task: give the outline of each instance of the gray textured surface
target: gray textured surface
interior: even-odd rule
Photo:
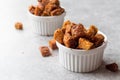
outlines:
[[[44,37],[33,35],[30,31],[31,27],[29,24],[27,17],[27,12],[26,12],[29,5],[33,3],[35,4],[37,0],[26,0],[14,0],[12,1],[8,0],[2,1],[4,0],[0,0],[0,11],[1,9],[0,16],[0,80],[120,80],[120,71],[116,73],[109,72],[109,71],[104,68],[104,64],[114,62],[118,63],[118,64],[120,68],[120,48],[119,50],[120,44],[120,35],[119,37],[120,29],[120,0],[68,0],[61,0],[62,4],[65,8],[67,12],[66,20],[69,19],[73,21],[78,23],[80,22],[84,24],[87,28],[90,24],[95,24],[99,29],[107,35],[108,39],[109,40],[108,45],[105,51],[104,58],[104,62],[102,66],[97,70],[93,72],[89,73],[75,73],[68,71],[61,66],[58,61],[58,52],[56,51],[53,52],[53,56],[47,58],[43,58],[40,54],[38,48],[41,45],[48,45],[48,40],[52,38],[50,37]],[[22,31],[16,31],[14,28],[14,22],[19,21],[23,22],[24,26],[24,30]]]

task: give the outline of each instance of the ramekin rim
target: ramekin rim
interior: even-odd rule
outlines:
[[[28,9],[28,13],[32,16],[38,18],[54,18],[62,16],[65,16],[66,15],[66,11],[61,14],[62,15],[54,16],[38,16],[34,15],[31,13],[30,12]]]

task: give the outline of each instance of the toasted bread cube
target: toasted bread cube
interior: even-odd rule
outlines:
[[[71,32],[72,36],[76,39],[79,39],[81,37],[85,37],[86,33],[86,30],[82,24],[77,24],[79,25],[74,25],[71,30]]]
[[[70,33],[71,34],[72,27],[78,25],[74,23],[72,23],[66,26],[66,30],[65,33]]]
[[[86,37],[90,39],[92,38],[96,35],[98,31],[97,27],[96,27],[93,25],[92,24],[88,30],[87,29]]]
[[[54,4],[50,3],[48,3],[45,7],[45,11],[48,12],[49,12],[49,15],[51,11],[57,8],[58,8],[58,6]]]
[[[118,65],[115,63],[110,63],[112,64],[108,64],[104,67],[106,67],[106,69],[110,70],[112,72],[117,72],[118,70]]]
[[[67,24],[68,25],[71,25],[71,22],[68,20],[64,22],[62,26],[62,29],[66,29]]]
[[[63,44],[63,40],[64,34],[62,30],[63,29],[57,29],[54,33],[54,39],[60,43]]]
[[[42,2],[42,0],[38,0],[38,2]]]
[[[41,54],[43,57],[47,57],[51,55],[49,48],[46,46],[41,46],[40,49]]]
[[[15,24],[15,28],[18,30],[22,30],[23,28],[23,24],[20,22],[16,22]]]
[[[51,17],[52,16],[56,16],[61,15],[64,11],[64,9],[62,8],[57,8],[53,10],[50,12]]]
[[[94,44],[88,40],[84,38],[80,38],[79,41],[79,43],[78,48],[86,50],[90,50],[93,46]]]
[[[70,31],[66,29],[69,25],[71,28],[71,22],[68,20],[64,22],[62,26],[62,30],[65,34],[66,30],[68,31],[66,32]]]
[[[60,5],[60,4],[59,0],[50,0],[50,3],[55,4],[58,6]]]
[[[77,42],[76,40],[72,38],[72,37],[69,33],[65,33],[63,41],[64,41],[64,45],[69,48],[76,48],[78,43]]]
[[[38,2],[41,2],[44,6],[49,3],[49,0],[38,0]]]
[[[50,16],[49,12],[43,11],[42,15],[40,16]]]
[[[51,16],[51,14],[50,14],[52,10],[56,9],[58,7],[54,4],[48,3],[45,7],[44,11],[42,15],[45,16]]]
[[[35,6],[31,5],[29,8],[29,10],[33,15],[35,11]]]
[[[68,21],[64,22],[62,28],[63,32],[66,33],[70,33],[71,35],[71,30],[74,25],[77,25],[75,23],[71,23],[68,19]]]
[[[56,40],[55,39],[51,39],[49,42],[49,45],[52,50],[58,49],[57,45],[56,44]]]
[[[92,38],[94,39],[92,39],[95,45],[95,47],[101,46],[104,41],[104,36],[101,34],[97,34]]]
[[[37,7],[41,9],[43,11],[45,6],[42,6],[44,5],[40,2],[38,2]]]
[[[41,0],[41,2],[45,7],[49,2],[49,0]]]
[[[35,8],[34,14],[37,16],[41,16],[43,11],[44,10],[40,9],[38,6],[36,7]]]

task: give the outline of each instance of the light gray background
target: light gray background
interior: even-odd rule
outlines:
[[[93,72],[89,73],[74,73],[69,71],[65,69],[59,64],[58,59],[58,51],[53,51],[53,56],[47,58],[43,58],[40,54],[39,49],[38,51],[39,46],[44,45],[48,45],[48,42],[51,37],[43,37],[36,35],[35,35],[31,32],[31,28],[30,24],[28,20],[28,16],[27,12],[28,6],[32,4],[36,4],[37,0],[0,0],[0,80],[120,80],[120,71],[116,73],[113,73],[105,69],[104,66],[106,63],[117,62],[120,68],[120,64],[120,37],[119,32],[120,34],[120,0],[61,0],[61,4],[66,10],[67,14],[65,18],[66,20],[69,19],[74,22],[78,23],[80,22],[84,24],[87,27],[92,24],[94,24],[103,32],[107,35],[108,39],[109,40],[108,45],[105,51],[104,58],[104,62],[102,66],[97,70]],[[21,21],[24,25],[24,30],[22,31],[16,31],[14,28],[14,23],[17,21]]]

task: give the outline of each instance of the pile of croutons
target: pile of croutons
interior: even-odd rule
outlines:
[[[69,48],[77,49],[88,50],[101,46],[104,41],[104,37],[103,35],[98,33],[98,29],[93,25],[90,26],[89,29],[87,29],[81,24],[77,24],[73,23],[68,20],[69,21],[64,22],[64,23],[61,29],[57,29],[54,33],[54,38],[55,40],[63,45],[64,45]]]
[[[56,16],[60,15],[66,11],[60,6],[60,4],[59,0],[38,0],[38,2],[37,6],[30,5],[32,6],[29,7],[29,11],[33,14],[37,16]]]

